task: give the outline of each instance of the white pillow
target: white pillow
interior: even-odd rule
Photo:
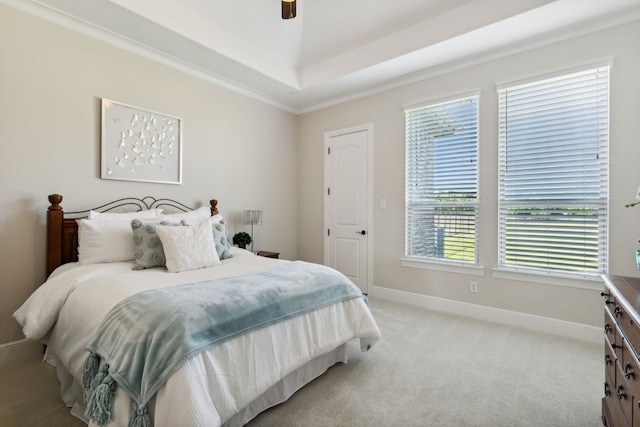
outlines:
[[[134,260],[134,250],[133,233],[131,227],[130,221],[104,221],[83,219],[78,221],[78,241],[79,245],[78,254],[78,260],[80,265],[90,264],[129,261]]]
[[[89,212],[88,219],[93,220],[116,220],[127,221],[130,223],[131,220],[136,219],[145,220],[149,219],[160,218],[161,213],[163,209],[151,209],[147,210],[133,212],[121,213],[103,212],[99,212],[91,210]]]
[[[211,211],[209,207],[204,206],[191,211],[169,214],[161,214],[160,216],[163,221],[175,222],[179,222],[184,221],[185,224],[190,225],[198,224],[205,219],[211,217]]]
[[[209,267],[222,264],[220,260],[215,248],[210,221],[203,221],[197,225],[180,227],[164,226],[160,225],[156,226],[156,231],[162,243],[166,260],[166,266],[169,272],[176,272],[186,271]]]

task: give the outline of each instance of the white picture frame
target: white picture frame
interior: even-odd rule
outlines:
[[[182,120],[179,118],[102,98],[101,163],[101,179],[147,182],[169,184],[182,184]]]

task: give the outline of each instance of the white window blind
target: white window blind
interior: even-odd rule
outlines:
[[[405,257],[476,263],[477,255],[478,167],[478,95],[451,101],[406,109],[406,142],[405,233]]]
[[[608,144],[609,67],[606,66],[521,85],[503,88],[498,91],[499,97],[499,268],[516,270],[525,269],[562,273],[590,273],[607,272]]]

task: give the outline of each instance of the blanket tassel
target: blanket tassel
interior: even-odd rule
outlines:
[[[92,382],[98,373],[99,366],[100,360],[100,356],[95,353],[91,353],[85,361],[83,369],[82,379],[82,383],[85,390],[89,390]]]
[[[132,405],[132,409],[130,415],[129,423],[128,427],[150,427],[152,426],[150,418],[146,406],[139,406],[134,402]]]
[[[94,388],[94,384],[92,384],[92,389],[88,396],[85,416],[95,422],[100,426],[102,426],[114,420],[113,408],[114,406],[115,393],[118,385],[110,375],[106,375],[103,381]]]
[[[88,395],[89,395],[93,394],[94,390],[102,383],[107,376],[108,374],[109,365],[105,363],[100,370],[95,376],[91,382],[87,390],[88,390]]]

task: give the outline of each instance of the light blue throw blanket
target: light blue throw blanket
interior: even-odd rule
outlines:
[[[153,395],[186,359],[213,346],[250,331],[351,298],[365,298],[360,290],[344,275],[326,266],[297,261],[241,276],[151,290],[134,295],[117,304],[107,315],[97,332],[96,337],[87,349],[91,353],[84,364],[83,383],[88,392],[86,416],[101,426],[113,420],[113,399],[118,386],[125,390],[135,402],[128,425],[139,427],[152,425],[145,405]],[[98,369],[101,357],[105,363]]]

